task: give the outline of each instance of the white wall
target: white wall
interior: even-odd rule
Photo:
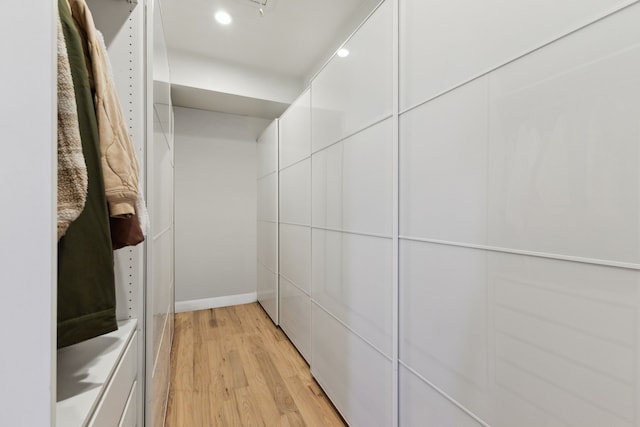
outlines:
[[[16,2],[3,5],[3,16],[12,16],[0,28],[0,53],[3,58],[11,58],[12,67],[3,67],[0,73],[0,89],[3,94],[0,104],[0,125],[3,135],[3,154],[0,158],[0,197],[4,208],[0,225],[0,276],[5,304],[0,313],[1,328],[0,339],[5,350],[0,355],[0,425],[48,426],[54,418],[55,382],[55,309],[56,305],[55,278],[56,236],[55,205],[56,201],[55,160],[56,93],[55,76],[56,65],[55,32],[56,2]],[[16,44],[15,35],[28,27],[39,29]]]
[[[225,297],[256,292],[256,199],[257,137],[268,124],[268,120],[177,107],[175,111],[176,273],[176,304],[187,301]]]

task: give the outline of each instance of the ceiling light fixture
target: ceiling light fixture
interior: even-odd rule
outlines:
[[[343,58],[347,57],[350,53],[346,48],[342,48],[337,51],[337,53],[338,57]]]
[[[224,11],[219,11],[215,14],[215,18],[217,22],[223,25],[228,25],[232,22],[232,18],[229,13],[228,13]]]

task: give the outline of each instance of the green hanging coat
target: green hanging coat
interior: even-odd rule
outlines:
[[[115,310],[115,285],[114,268],[109,226],[109,217],[102,173],[97,122],[81,39],[66,0],[59,0],[58,5],[60,17],[66,42],[78,109],[78,117],[82,147],[88,174],[88,187],[86,204],[81,214],[70,226],[65,235],[58,243],[58,309],[57,340],[58,348],[70,345],[117,329]]]

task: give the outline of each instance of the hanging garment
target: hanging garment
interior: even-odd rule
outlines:
[[[132,216],[121,218],[123,217],[110,216],[110,223],[112,247],[115,250],[129,246],[134,246],[144,241],[144,235],[141,227],[140,216],[138,213],[138,200],[142,197],[141,193],[138,189],[136,203],[134,207],[135,212]],[[107,80],[113,82],[114,80],[111,65],[107,55],[105,57]],[[107,53],[107,48],[102,34],[98,31],[96,33],[102,52]]]
[[[89,83],[81,39],[72,17],[66,0],[58,0],[58,6],[67,48],[75,92],[81,140],[88,174],[88,189],[85,207],[81,214],[69,227],[66,234],[58,243],[58,308],[57,343],[59,348],[79,342],[117,329],[115,310],[115,285],[113,255],[111,246],[107,204],[101,165],[96,116]]]
[[[95,89],[94,100],[99,132],[102,164],[106,194],[109,206],[110,217],[126,217],[135,214],[135,205],[138,193],[138,164],[134,148],[128,133],[113,80],[109,74],[108,58],[106,52],[102,47],[90,10],[84,0],[70,0],[72,15],[80,30],[80,34],[86,42],[86,53],[89,57],[88,66],[89,73]]]
[[[144,236],[141,229],[138,215],[134,213],[132,216],[125,218],[109,217],[110,224],[112,248],[115,250],[130,246],[134,246],[144,241]]]
[[[150,221],[149,214],[147,209],[146,202],[142,194],[142,191],[139,191],[138,195],[138,199],[137,199],[135,208],[137,217],[138,215],[139,222],[143,235],[147,237],[150,230]]]
[[[58,240],[65,234],[69,226],[81,213],[85,205],[87,194],[87,171],[82,149],[74,88],[66,45],[62,29],[62,25],[58,17],[57,26],[57,77],[58,117],[57,161],[58,165],[57,192],[57,234]]]

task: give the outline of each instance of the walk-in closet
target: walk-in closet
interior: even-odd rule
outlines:
[[[500,427],[640,427],[640,0],[459,0],[448,2],[413,0],[48,0],[5,4],[0,46],[3,59],[0,108],[5,154],[0,157],[0,193],[4,207],[0,232],[0,283],[5,294],[0,337],[0,427],[198,427],[203,426]],[[60,235],[61,219],[69,215],[61,195],[68,139],[82,145],[87,173],[82,205]],[[136,178],[136,208],[122,215],[109,193],[109,172]],[[120,138],[129,144],[132,169],[122,173],[104,141],[118,123],[104,118],[122,117]],[[78,86],[80,61],[97,134],[92,167]],[[116,91],[118,105],[103,102],[101,71]],[[141,231],[115,243],[122,218]],[[82,217],[102,208],[100,233]],[[106,241],[108,274],[93,266]],[[104,295],[92,290],[105,276],[113,283]],[[62,124],[77,115],[79,136]],[[90,304],[105,320],[82,312]],[[106,181],[97,200],[96,177]],[[71,251],[77,238],[86,249]]]

